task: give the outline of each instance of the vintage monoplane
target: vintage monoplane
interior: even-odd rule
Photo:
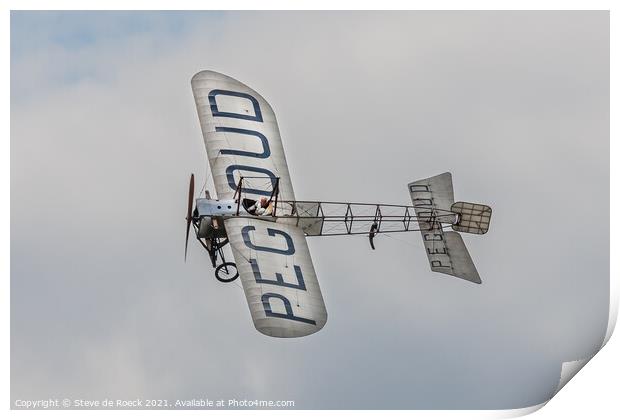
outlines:
[[[338,202],[296,201],[294,194],[277,123],[272,107],[255,91],[235,79],[213,71],[201,71],[192,78],[191,83],[217,196],[213,199],[207,190],[205,196],[194,199],[194,174],[190,179],[185,246],[186,258],[189,234],[192,226],[198,240],[208,253],[218,281],[228,282],[240,277],[255,327],[260,333],[276,337],[301,337],[318,331],[326,324],[327,314],[306,241],[306,236],[367,235],[374,250],[374,236],[382,233],[420,231],[432,271],[451,275],[476,283],[482,282],[459,232],[483,234],[488,231],[492,208],[485,205],[454,201],[452,178],[449,172],[407,184],[413,206]],[[221,248],[231,245],[235,263],[226,261]]]

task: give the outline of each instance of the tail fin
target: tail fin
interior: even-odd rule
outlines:
[[[421,232],[431,270],[464,279],[479,284],[481,280],[475,266],[459,232],[483,234],[488,230],[491,213],[491,209],[487,206],[461,202],[455,204],[451,173],[447,172],[436,176],[416,181],[408,185],[413,205]],[[454,232],[443,232],[442,223],[448,223],[452,225]]]

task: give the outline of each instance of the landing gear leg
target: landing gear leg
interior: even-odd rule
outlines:
[[[234,262],[226,262],[222,248],[229,243],[227,238],[220,240],[219,238],[205,239],[199,238],[199,242],[208,252],[212,265],[215,270],[216,278],[221,282],[227,283],[233,281],[238,277],[238,273],[236,265]],[[217,265],[218,255],[222,262],[220,265]]]
[[[234,262],[226,262],[224,254],[222,249],[229,241],[226,239],[220,243],[217,238],[214,238],[212,244],[212,253],[211,258],[215,272],[216,278],[221,282],[226,283],[234,281],[238,277],[238,273],[236,265]],[[216,267],[216,263],[218,254],[222,262],[219,266]]]
[[[217,254],[218,249],[217,246],[217,241],[215,238],[211,240],[211,245],[209,250],[209,254],[210,258],[213,268],[216,268]]]

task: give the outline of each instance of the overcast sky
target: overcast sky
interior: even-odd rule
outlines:
[[[257,12],[152,13],[11,12],[11,400],[40,398],[293,399],[297,408],[518,408],[541,403],[556,390],[562,362],[586,357],[599,348],[607,326],[609,293],[609,16],[607,12]],[[206,156],[189,80],[202,68],[223,72],[247,84],[266,97],[276,112],[297,198],[303,200],[359,201],[410,204],[407,183],[451,170],[457,199],[492,205],[491,229],[485,236],[463,235],[483,281],[481,286],[430,271],[419,233],[376,237],[377,251],[372,252],[365,237],[310,238],[308,242],[329,315],[325,329],[311,336],[289,340],[266,337],[255,330],[239,283],[221,284],[216,281],[205,252],[193,241],[186,265],[183,261],[184,222],[189,174],[195,172],[201,186],[207,173]]]

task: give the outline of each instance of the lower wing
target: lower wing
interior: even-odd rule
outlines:
[[[252,218],[233,218],[224,220],[225,226],[254,324],[257,330],[266,335],[276,337],[299,337],[312,334],[320,330],[326,323],[327,314],[321,292],[312,262],[304,233],[299,227]]]

